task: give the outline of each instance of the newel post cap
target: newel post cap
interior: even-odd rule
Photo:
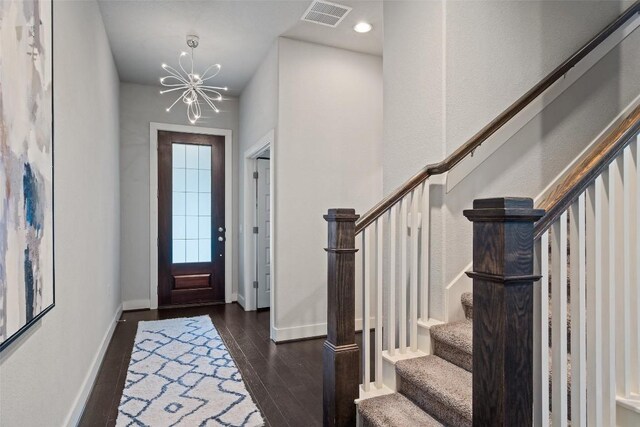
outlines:
[[[345,208],[333,208],[328,210],[327,214],[322,217],[328,222],[355,222],[360,216],[355,213],[355,209]]]
[[[542,209],[537,209],[533,208],[533,201],[531,198],[511,197],[498,198],[476,199],[473,203],[473,209],[463,211],[463,213],[471,222],[534,222],[538,220],[543,216],[545,211]]]

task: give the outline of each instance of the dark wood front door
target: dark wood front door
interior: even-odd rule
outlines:
[[[225,259],[224,242],[225,238],[224,195],[225,191],[224,150],[224,136],[218,136],[158,131],[158,267],[158,306],[165,306],[225,302]]]

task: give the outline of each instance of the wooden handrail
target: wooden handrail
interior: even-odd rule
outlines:
[[[633,139],[640,131],[640,104],[609,134],[600,142],[574,167],[560,184],[542,201],[538,207],[545,210],[545,215],[535,224],[534,233],[535,239],[538,239],[587,188]]]
[[[365,227],[372,223],[391,207],[430,176],[444,173],[448,171],[469,155],[492,135],[496,132],[563,76],[614,32],[625,24],[638,13],[640,13],[640,0],[638,0],[616,19],[539,82],[449,156],[439,163],[428,165],[421,170],[362,216],[356,224],[356,234],[360,233]]]

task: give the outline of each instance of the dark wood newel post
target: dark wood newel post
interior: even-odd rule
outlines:
[[[533,421],[533,286],[540,276],[533,276],[534,222],[543,216],[544,210],[533,209],[533,200],[526,198],[494,198],[474,201],[472,210],[465,210],[464,214],[473,224],[473,272],[467,273],[473,280],[473,426],[531,426]]]
[[[359,349],[355,342],[355,252],[355,222],[359,217],[353,209],[330,209],[324,217],[328,224],[328,286],[327,339],[323,346],[323,426],[356,426],[356,409],[354,401],[358,396],[359,370]]]

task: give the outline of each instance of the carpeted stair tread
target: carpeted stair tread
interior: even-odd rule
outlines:
[[[468,320],[472,320],[473,318],[473,295],[471,292],[467,292],[462,294],[461,298],[461,302],[464,310],[466,319]]]
[[[433,341],[433,354],[438,356],[468,371],[472,371],[472,337],[473,335],[472,322],[468,320],[461,321],[438,325],[431,327],[430,334]]]
[[[398,393],[386,395],[363,400],[359,402],[357,408],[362,421],[363,427],[404,427],[409,426],[432,427],[443,427],[443,425],[420,408],[404,396]]]
[[[465,315],[468,320],[472,320],[473,314],[473,296],[471,292],[467,292],[462,294],[461,298],[461,302],[465,311]],[[571,317],[570,300],[568,300],[567,305],[567,331],[568,349],[570,353],[571,331]],[[549,298],[548,318],[549,329],[551,333],[552,325],[552,315],[553,315],[551,298]],[[552,334],[549,332],[549,345],[551,345],[552,338]],[[548,294],[551,295],[551,292]]]
[[[398,361],[396,365],[396,372],[399,378],[399,391],[436,419],[446,425],[461,426],[472,425],[472,373],[465,370],[437,356],[430,355],[422,357]]]

